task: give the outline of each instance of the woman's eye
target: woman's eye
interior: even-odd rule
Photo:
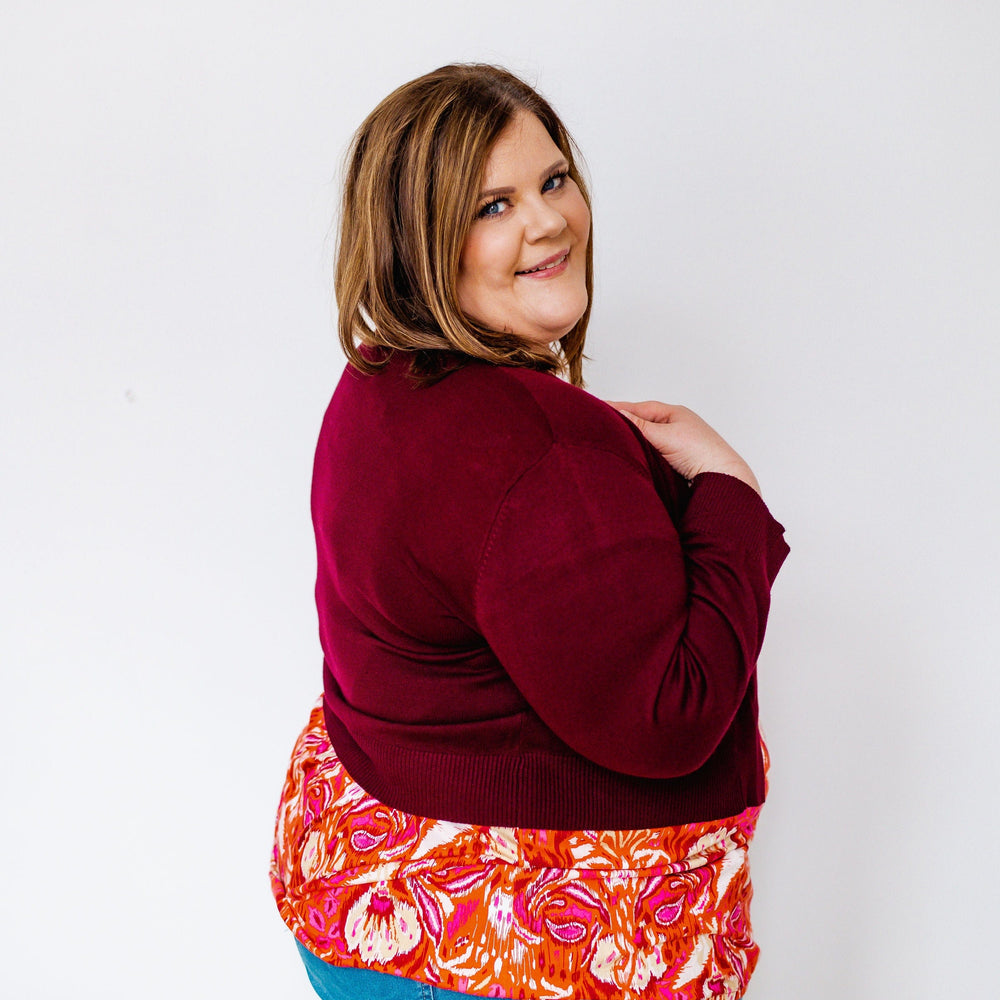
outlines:
[[[561,188],[564,184],[568,173],[564,171],[551,176],[543,183],[542,191],[547,192]]]
[[[495,217],[501,215],[506,210],[504,206],[507,204],[506,199],[498,199],[488,203],[481,208],[478,214],[479,218]]]

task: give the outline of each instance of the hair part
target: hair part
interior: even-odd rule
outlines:
[[[365,373],[377,371],[392,349],[415,352],[410,372],[421,381],[430,381],[448,369],[446,360],[457,355],[503,365],[530,367],[563,375],[573,384],[582,385],[583,350],[593,291],[592,240],[588,240],[586,255],[587,310],[555,348],[527,342],[508,332],[491,330],[464,314],[459,305],[457,287],[461,252],[475,216],[477,200],[488,157],[497,139],[520,110],[530,113],[539,120],[570,165],[568,171],[590,208],[590,196],[576,162],[574,142],[553,109],[531,86],[501,67],[477,64],[447,65],[398,88],[378,105],[359,128],[348,151],[335,279],[340,343],[350,363]]]

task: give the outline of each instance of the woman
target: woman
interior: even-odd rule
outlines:
[[[582,391],[581,365],[592,287],[590,204],[568,134],[548,104],[526,84],[497,67],[450,65],[401,87],[374,110],[356,135],[349,160],[336,279],[341,341],[349,361],[323,422],[314,469],[313,514],[318,553],[317,603],[324,660],[324,696],[295,747],[279,813],[272,876],[276,898],[320,996],[741,997],[758,955],[749,929],[746,849],[765,790],[754,677],[774,577],[788,550],[746,463],[694,413],[659,403],[607,404]]]

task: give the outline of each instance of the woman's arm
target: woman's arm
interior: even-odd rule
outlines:
[[[548,726],[575,751],[609,769],[644,777],[665,778],[693,772],[706,761],[726,732],[744,696],[763,639],[771,583],[787,551],[778,526],[751,484],[732,475],[685,466],[681,473],[694,472],[690,500],[676,528],[648,476],[623,457],[605,449],[557,442],[509,491],[495,521],[481,561],[476,590],[476,616],[482,633],[528,702]],[[668,430],[687,434],[706,452],[713,439],[679,417]],[[733,457],[720,449],[715,456],[729,463]]]

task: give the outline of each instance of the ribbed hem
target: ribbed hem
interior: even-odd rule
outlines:
[[[414,815],[470,824],[558,830],[600,829],[605,830],[647,829],[723,818],[764,803],[763,765],[755,721],[747,719],[748,726],[736,724],[703,768],[687,776],[661,780],[634,777],[605,769],[581,757],[540,753],[471,755],[442,753],[384,743],[369,738],[362,749],[328,706],[324,703],[324,716],[331,743],[350,776],[375,799]]]

